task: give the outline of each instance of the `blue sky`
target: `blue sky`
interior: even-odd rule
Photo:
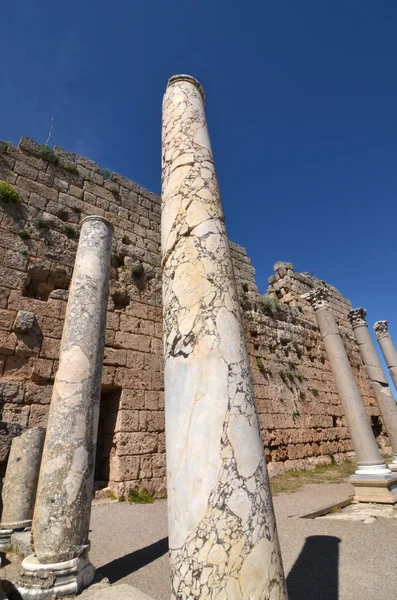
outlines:
[[[371,327],[374,320],[387,319],[397,343],[397,320],[395,313],[397,290],[395,231],[397,216],[397,77],[397,4],[394,0],[305,1],[262,0],[136,1],[71,0],[67,2],[15,0],[1,3],[2,55],[0,139],[17,141],[24,134],[43,144],[46,140],[52,116],[55,122],[51,143],[85,155],[158,193],[160,189],[161,100],[167,80],[172,74],[186,72],[200,79],[207,94],[207,114],[230,238],[246,247],[257,272],[258,287],[265,292],[274,261],[291,260],[298,271],[313,271],[351,299],[354,306],[365,306]]]

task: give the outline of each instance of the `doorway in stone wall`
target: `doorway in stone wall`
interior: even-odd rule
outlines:
[[[119,407],[122,387],[111,387],[107,386],[102,388],[101,393],[96,456],[94,483],[94,491],[102,489],[108,486],[109,478],[109,466],[113,445],[113,440],[115,433],[115,428]]]

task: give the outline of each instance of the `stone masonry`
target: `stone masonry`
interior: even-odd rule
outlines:
[[[110,175],[94,162],[56,147],[51,154],[24,136],[17,147],[0,142],[0,180],[8,181],[21,195],[21,203],[8,203],[0,200],[0,408],[2,421],[24,427],[46,424],[57,362],[69,288],[81,222],[87,215],[102,215],[113,223],[114,233],[95,479],[99,488],[109,485],[116,495],[124,494],[129,488],[143,486],[158,495],[165,494],[165,458],[160,250],[160,197],[116,173]],[[288,468],[303,468],[352,455],[352,446],[313,310],[298,299],[300,295],[319,285],[317,278],[295,272],[290,263],[277,263],[265,301],[257,292],[254,270],[244,249],[231,243],[231,252],[243,316],[259,414],[270,473],[274,474]],[[331,307],[341,331],[357,381],[381,447],[390,451],[379,416],[379,412],[347,316],[352,304],[328,285]]]

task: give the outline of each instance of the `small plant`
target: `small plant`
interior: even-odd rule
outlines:
[[[119,266],[118,269],[121,270],[126,270],[126,265],[123,264]]]
[[[276,298],[271,297],[267,295],[260,296],[259,305],[260,309],[262,313],[273,318],[277,315],[280,310],[280,301]]]
[[[28,255],[28,253],[26,249],[22,249],[24,250],[20,250],[19,253],[24,256],[27,257]]]
[[[63,165],[63,168],[70,173],[77,174],[78,172],[77,166],[73,163],[67,163]]]
[[[40,218],[37,218],[35,222],[35,227],[39,230],[45,230],[49,228],[47,222]]]
[[[28,231],[24,230],[22,230],[18,232],[19,237],[23,240],[29,240],[31,237]]]
[[[13,204],[19,203],[21,200],[21,194],[17,191],[14,188],[9,182],[2,180],[0,182],[0,198],[3,202]]]
[[[131,269],[132,276],[136,278],[141,278],[144,273],[144,268],[141,262],[136,262],[132,264]]]
[[[304,379],[304,375],[301,373],[296,373],[295,376],[298,380],[298,381],[302,382]]]
[[[12,141],[7,141],[5,142],[7,146],[7,147],[11,148],[15,148],[16,146],[16,144]]]
[[[265,366],[265,365],[262,359],[261,358],[257,358],[256,360],[257,366],[260,372],[264,375],[272,375],[272,370]]]
[[[306,393],[302,391],[299,392],[299,397],[301,401],[305,401],[306,399]]]
[[[154,502],[153,495],[143,488],[138,490],[134,489],[129,489],[127,497],[129,503],[146,504],[150,504]]]
[[[113,492],[109,492],[108,497],[108,499],[112,500],[116,500],[116,497]]]
[[[57,164],[58,160],[52,148],[51,148],[46,144],[44,144],[40,146],[40,156],[45,160],[52,163]]]
[[[292,416],[293,421],[295,422],[298,417],[301,416],[299,410],[298,411],[297,409],[293,411],[291,416]]]
[[[64,230],[65,235],[70,239],[74,238],[75,236],[75,232],[73,228],[69,226],[65,226],[63,232]]]
[[[317,389],[313,389],[311,390],[312,392],[314,397],[318,397],[319,395],[319,391]]]
[[[112,171],[106,168],[102,168],[99,170],[99,174],[101,174],[104,178],[105,179],[109,180],[111,178],[112,172]]]
[[[303,309],[301,305],[300,307],[298,304],[297,308],[300,313],[303,313]]]
[[[282,370],[281,369],[278,373],[283,382],[286,383],[288,382],[287,373],[286,371]]]
[[[341,512],[340,511],[340,507],[334,506],[332,507],[330,512],[334,514],[337,513]]]
[[[126,496],[122,495],[118,498],[118,502],[123,503],[121,502],[125,502],[125,497]]]

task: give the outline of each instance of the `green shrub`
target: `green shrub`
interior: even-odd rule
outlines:
[[[319,395],[319,391],[317,389],[313,389],[311,390],[312,392],[314,397],[318,397]]]
[[[137,278],[142,277],[142,276],[144,273],[144,268],[141,262],[136,262],[132,264],[131,269],[132,276]]]
[[[7,203],[11,203],[15,204],[21,202],[21,194],[17,191],[14,188],[10,183],[4,180],[0,180],[0,198],[3,202]]]
[[[45,230],[49,228],[49,226],[47,223],[47,222],[40,218],[37,218],[35,222],[35,227],[39,230]]]
[[[262,359],[261,358],[257,358],[256,361],[257,366],[260,372],[264,375],[272,375],[272,372],[270,368],[266,367]]]
[[[19,253],[24,256],[27,257],[28,255],[28,253],[26,249],[22,249],[24,250],[20,250]]]
[[[268,295],[262,295],[259,300],[259,307],[261,312],[266,315],[271,317],[275,317],[280,311],[280,301],[276,298],[271,297]]]
[[[65,235],[70,239],[75,237],[75,231],[72,227],[68,226],[65,226],[63,232],[64,230]]]
[[[58,164],[58,160],[52,148],[51,148],[46,144],[44,144],[40,146],[40,156],[45,160],[54,164]]]
[[[77,166],[73,163],[67,163],[63,165],[63,168],[70,173],[77,174],[78,172]]]
[[[99,174],[101,174],[104,178],[105,179],[110,179],[112,174],[112,171],[106,168],[102,168],[99,170]]]
[[[125,502],[125,497],[126,496],[122,495],[118,498],[118,502],[123,503],[121,502]]]
[[[154,502],[153,495],[143,488],[139,490],[133,489],[129,489],[127,497],[129,503],[146,504],[150,504]]]
[[[13,142],[11,141],[7,141],[5,142],[7,146],[7,147],[11,148],[15,148],[16,146],[17,145]]]

